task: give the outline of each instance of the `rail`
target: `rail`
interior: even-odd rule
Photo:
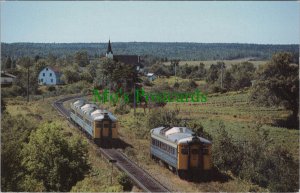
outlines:
[[[125,155],[119,151],[115,149],[106,149],[99,147],[98,151],[107,159],[110,160],[116,160],[117,162],[115,163],[118,168],[126,173],[138,187],[147,192],[170,192],[167,188],[155,179],[149,174],[132,161]],[[63,102],[82,97],[78,95],[77,96],[73,96],[67,97],[54,101],[52,105],[61,115],[65,117],[69,120],[70,112],[63,106]],[[69,123],[73,124],[72,122]]]

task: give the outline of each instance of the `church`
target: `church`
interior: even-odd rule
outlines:
[[[119,62],[123,63],[127,65],[132,65],[136,66],[136,69],[137,71],[142,73],[143,71],[143,67],[144,67],[140,58],[140,56],[136,55],[114,55],[112,49],[111,43],[109,39],[106,55],[106,57],[111,59],[117,62]]]

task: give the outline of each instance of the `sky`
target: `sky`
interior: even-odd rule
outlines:
[[[136,1],[116,2],[106,1],[100,2],[92,1],[88,2],[84,1],[54,1],[39,2],[15,1],[5,2],[1,2],[1,42],[11,43],[16,42],[62,43],[85,42],[107,42],[109,38],[114,42],[189,42],[212,43],[246,43],[269,44],[300,44],[300,3],[295,1],[283,2],[273,2],[245,1],[233,2],[227,1],[223,2],[219,1],[163,2]]]

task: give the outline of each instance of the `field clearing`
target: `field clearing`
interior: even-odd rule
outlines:
[[[256,61],[252,61],[247,58],[243,59],[231,60],[222,60],[224,62],[227,68],[229,68],[234,64],[240,64],[247,61],[254,64],[255,67],[257,67],[261,65],[264,65],[267,61],[262,60]],[[180,60],[179,65],[182,66],[186,64],[193,66],[198,65],[201,63],[203,63],[205,66],[205,68],[209,68],[211,64],[217,64],[217,62],[222,61],[220,60],[211,60],[207,61],[181,61]],[[169,65],[172,63],[170,62],[165,62],[162,64]]]
[[[158,78],[153,81],[153,83],[157,85],[168,84],[168,86],[173,87],[176,81],[179,83],[185,82],[189,82],[191,80],[189,79],[185,79],[180,77],[170,76],[169,78],[163,77]],[[202,85],[206,85],[206,81],[204,80],[198,80],[200,81],[195,81],[199,86]]]
[[[290,150],[296,159],[299,159],[299,130],[295,129],[290,129],[282,127],[276,126],[275,121],[287,118],[291,112],[288,111],[282,108],[258,106],[249,102],[248,100],[249,94],[248,92],[234,92],[215,95],[211,96],[209,94],[207,98],[207,103],[168,103],[165,108],[172,109],[180,109],[180,116],[184,119],[192,119],[201,121],[205,130],[213,136],[216,134],[215,130],[219,125],[219,121],[223,122],[228,132],[237,140],[246,141],[251,135],[256,125],[261,124],[262,125],[261,129],[268,131],[269,135],[273,140],[273,145],[283,146]]]

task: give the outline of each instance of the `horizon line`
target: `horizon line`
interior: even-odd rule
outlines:
[[[172,41],[174,42],[166,41],[167,42],[161,41],[116,41],[114,42],[113,40],[112,44],[115,43],[187,43],[206,44],[246,44],[265,45],[300,45],[300,43],[249,43],[231,42],[200,42],[182,41]],[[1,45],[2,43],[7,44],[19,44],[23,43],[32,44],[106,44],[109,42],[2,42],[1,40]]]

